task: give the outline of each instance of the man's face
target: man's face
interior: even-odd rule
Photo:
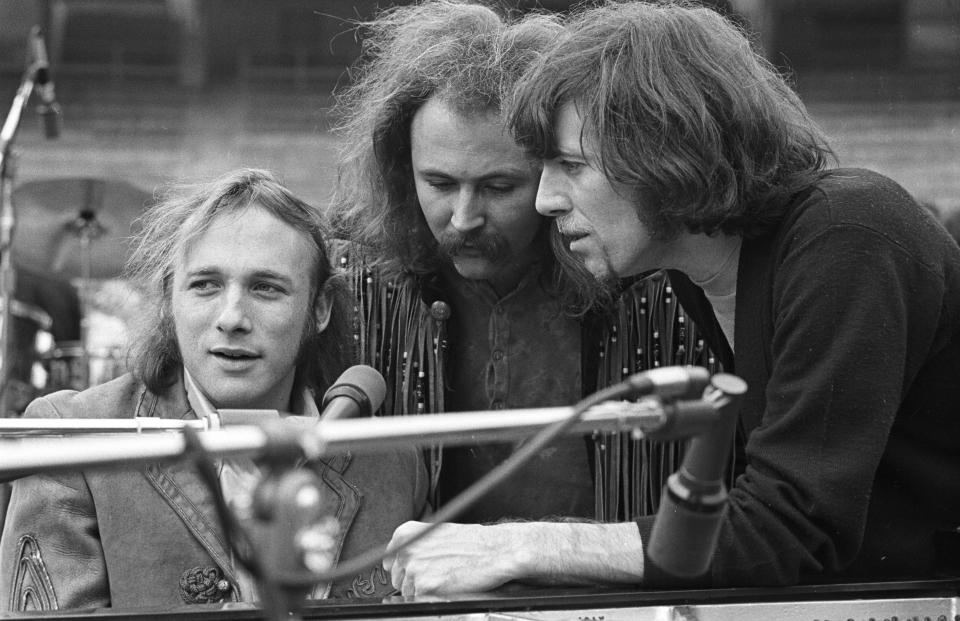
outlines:
[[[540,252],[533,243],[544,221],[534,208],[540,169],[539,162],[527,156],[506,131],[499,116],[492,112],[463,115],[437,98],[431,98],[418,110],[411,123],[411,160],[418,199],[428,226],[439,243],[441,252],[450,259],[459,274],[466,278],[488,280],[495,286],[513,287]]]
[[[243,408],[288,409],[297,355],[311,316],[311,283],[318,252],[309,238],[254,203],[242,211],[218,216],[205,233],[190,245],[174,270],[172,292],[172,316],[185,367],[214,406],[218,408]]]
[[[611,182],[600,168],[597,151],[588,139],[581,148],[582,119],[573,104],[565,104],[558,112],[556,129],[557,155],[544,163],[536,204],[537,210],[543,215],[556,217],[558,227],[571,252],[581,258],[590,272],[600,280],[626,276],[661,267],[665,245],[652,237],[648,228],[642,222],[628,188]]]

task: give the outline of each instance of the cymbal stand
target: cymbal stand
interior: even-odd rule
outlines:
[[[16,216],[12,196],[13,181],[15,174],[14,145],[23,111],[35,89],[38,71],[47,65],[35,57],[32,51],[35,47],[33,40],[40,35],[39,28],[33,28],[28,39],[28,62],[23,76],[0,132],[0,416],[7,416],[7,389],[11,366],[10,355],[11,307],[15,294],[15,275],[12,257],[12,245],[16,224]]]
[[[92,265],[92,241],[102,236],[108,230],[98,220],[95,212],[88,209],[83,209],[76,219],[66,225],[67,232],[77,236],[80,244],[80,277],[78,285],[81,315],[80,341],[82,373],[82,385],[87,388],[90,384],[90,353],[88,348],[89,340],[91,299]]]

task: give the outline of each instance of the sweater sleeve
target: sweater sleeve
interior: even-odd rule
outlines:
[[[942,278],[881,232],[854,224],[832,224],[801,243],[787,244],[780,261],[772,292],[772,335],[769,376],[765,391],[766,406],[746,444],[746,468],[730,492],[729,511],[712,568],[713,582],[720,584],[793,584],[805,575],[839,572],[855,558],[863,537],[872,486],[898,408],[933,338],[943,292]]]
[[[800,228],[781,243],[771,290],[763,293],[769,297],[772,331],[763,351],[737,351],[737,358],[766,356],[760,365],[768,375],[744,378],[765,385],[762,411],[741,413],[759,423],[745,441],[746,466],[730,491],[728,509],[707,581],[716,586],[788,585],[841,572],[856,558],[863,540],[873,485],[892,427],[905,394],[928,355],[941,317],[945,281],[935,262],[924,260],[924,252],[907,244],[888,228],[868,222],[833,221]],[[651,567],[644,580],[649,585],[677,584]],[[639,519],[641,536],[649,536],[653,517]]]

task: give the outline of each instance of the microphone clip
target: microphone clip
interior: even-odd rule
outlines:
[[[37,107],[37,111],[40,116],[44,130],[45,136],[49,139],[57,138],[60,133],[60,121],[62,110],[56,99],[55,88],[46,47],[43,30],[38,26],[33,26],[28,39],[27,70],[33,76],[34,88],[41,102]]]

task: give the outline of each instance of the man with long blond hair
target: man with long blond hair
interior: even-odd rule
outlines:
[[[208,183],[178,188],[146,213],[127,271],[146,299],[134,342],[133,372],[81,392],[61,391],[39,398],[28,407],[24,417],[205,420],[208,427],[290,418],[308,426],[319,419],[318,397],[353,359],[342,286],[329,261],[326,230],[316,209],[293,196],[270,172],[240,169]],[[243,458],[218,460],[214,483],[187,463],[152,463],[145,466],[67,470],[25,477],[14,482],[9,514],[0,541],[0,588],[4,610],[49,610],[84,608],[174,607],[182,604],[265,601],[260,588],[277,577],[253,575],[215,512],[220,494],[229,506],[246,507],[262,474],[258,464]],[[304,465],[318,474],[319,503],[337,525],[328,530],[334,561],[344,560],[386,543],[398,523],[421,516],[426,496],[426,472],[418,452],[406,449],[369,455],[332,454]],[[312,597],[380,597],[393,592],[384,570],[375,568],[330,584],[318,584],[309,592]],[[230,423],[229,411],[246,410],[243,420]],[[254,554],[265,545],[253,538]]]

